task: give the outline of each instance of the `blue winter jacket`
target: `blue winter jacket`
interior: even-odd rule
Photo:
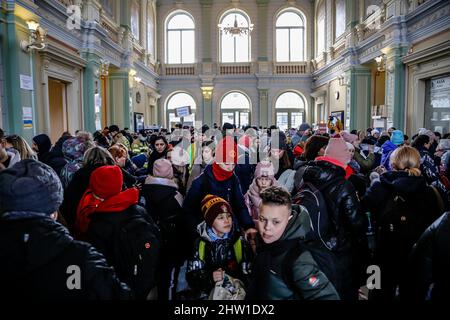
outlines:
[[[389,171],[391,170],[390,163],[390,157],[392,153],[398,146],[394,144],[389,140],[382,145],[382,150],[381,165],[382,165]]]
[[[230,179],[223,181],[218,181],[214,178],[211,165],[207,165],[204,170],[203,173],[194,180],[186,196],[183,207],[189,221],[190,226],[196,234],[196,227],[203,219],[201,212],[201,200],[208,194],[212,194],[221,197],[229,202],[240,227],[245,230],[250,228],[254,228],[254,223],[249,213],[245,203],[238,177],[234,174]]]

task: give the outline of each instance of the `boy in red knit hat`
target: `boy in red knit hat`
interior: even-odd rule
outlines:
[[[205,298],[214,287],[215,283],[224,280],[224,275],[226,274],[239,279],[246,283],[250,270],[250,263],[252,256],[252,252],[249,246],[245,240],[233,225],[233,214],[232,209],[228,202],[222,198],[209,194],[201,201],[201,208],[204,221],[198,225],[197,230],[200,236],[195,243],[195,251],[192,258],[188,260],[188,266],[186,276],[189,285],[194,290],[196,298]]]

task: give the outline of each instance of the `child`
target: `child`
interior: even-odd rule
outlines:
[[[225,273],[246,283],[246,277],[250,274],[251,249],[240,234],[233,220],[233,215],[230,204],[222,198],[209,194],[202,200],[201,207],[202,213],[204,217],[204,221],[198,225],[197,230],[200,236],[195,243],[195,252],[192,258],[188,260],[186,279],[189,285],[196,294],[197,298],[206,298],[214,287],[216,282],[223,281]]]
[[[321,270],[307,247],[301,244],[309,230],[310,222],[306,210],[302,207],[292,207],[290,194],[283,187],[271,186],[263,191],[260,195],[262,199],[259,217],[259,245],[254,265],[253,277],[246,298],[253,300],[338,300],[339,296],[331,282]]]
[[[255,222],[255,224],[258,219],[261,200],[260,193],[264,190],[269,187],[278,185],[278,183],[274,176],[274,170],[273,166],[270,162],[266,161],[261,161],[256,167],[254,179],[247,192],[244,197],[247,206],[250,214]]]

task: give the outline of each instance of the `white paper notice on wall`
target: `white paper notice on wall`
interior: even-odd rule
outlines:
[[[20,88],[26,90],[30,90],[30,91],[34,90],[33,84],[33,80],[31,76],[27,76],[27,75],[20,74]]]
[[[23,125],[25,129],[31,129],[33,126],[32,107],[22,107],[23,113]]]

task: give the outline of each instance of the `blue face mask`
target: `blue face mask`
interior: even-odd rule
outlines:
[[[145,142],[147,139],[145,137],[141,137],[138,139],[142,142]]]

